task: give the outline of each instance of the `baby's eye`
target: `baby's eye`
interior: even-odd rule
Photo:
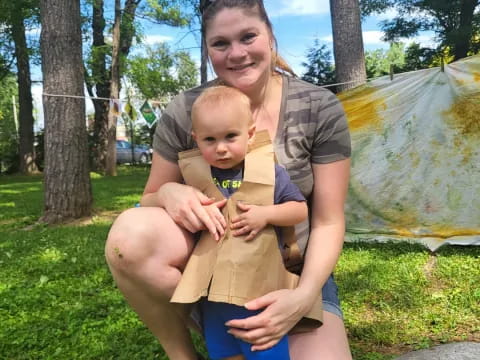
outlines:
[[[232,139],[233,139],[237,136],[239,135],[235,133],[230,133],[228,134],[227,134],[226,138],[231,140]]]
[[[207,137],[203,139],[205,140],[203,141],[211,142],[215,141],[215,138],[213,137]]]

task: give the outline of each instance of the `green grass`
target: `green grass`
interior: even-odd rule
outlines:
[[[92,174],[95,216],[91,220],[68,225],[50,227],[36,223],[42,211],[42,177],[2,176],[0,181],[0,359],[166,359],[160,346],[127,305],[115,286],[106,266],[103,253],[104,242],[114,215],[138,201],[148,174],[147,168],[121,167],[117,178],[108,178]],[[421,246],[409,244],[356,244],[346,244],[338,265],[336,274],[351,346],[356,360],[386,360],[408,350],[427,347],[440,343],[465,340],[480,341],[480,247],[445,247],[434,256]],[[201,350],[203,345],[197,337],[196,342]]]

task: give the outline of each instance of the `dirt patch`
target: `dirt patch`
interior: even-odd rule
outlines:
[[[51,225],[53,226],[57,225],[78,226],[84,226],[89,225],[100,222],[113,222],[118,216],[122,211],[102,211],[100,212],[96,212],[91,216],[68,220],[59,224]],[[34,228],[42,223],[38,221],[25,227],[20,230],[26,231],[30,231],[34,229]]]

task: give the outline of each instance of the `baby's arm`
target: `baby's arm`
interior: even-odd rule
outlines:
[[[308,210],[306,201],[288,201],[280,204],[260,206],[258,205],[248,205],[237,201],[237,206],[242,212],[240,215],[232,219],[231,227],[235,236],[247,235],[246,240],[248,241],[254,239],[257,234],[268,224],[276,226],[289,226],[297,224],[305,220],[308,215]]]

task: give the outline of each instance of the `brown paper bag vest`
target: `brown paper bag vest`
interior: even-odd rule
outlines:
[[[228,226],[223,237],[217,243],[208,231],[203,231],[188,261],[179,283],[170,302],[183,303],[193,303],[206,296],[211,301],[229,303],[242,306],[249,301],[273,291],[281,289],[291,289],[297,287],[299,276],[286,270],[273,226],[269,225],[251,241],[245,241],[244,236],[234,237]],[[255,138],[245,158],[243,181],[239,188],[228,200],[222,211],[228,225],[231,218],[237,216],[237,201],[258,205],[273,205],[275,180],[275,164],[273,147],[266,130],[255,133]],[[218,201],[225,198],[213,182],[210,166],[203,158],[199,150],[195,149],[179,153],[179,164],[185,183],[198,189],[208,196]],[[304,330],[320,326],[322,319],[321,293],[314,306],[299,325]],[[287,261],[298,262],[299,252],[292,228],[285,232],[286,237],[285,241],[290,250]]]

